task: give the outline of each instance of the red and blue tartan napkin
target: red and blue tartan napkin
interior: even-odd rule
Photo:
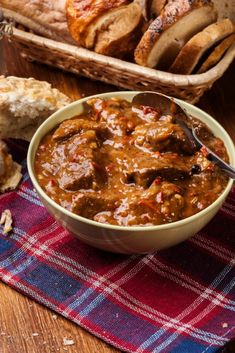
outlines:
[[[124,351],[139,353],[213,353],[235,335],[235,189],[228,197],[222,209],[205,229],[189,240],[175,247],[153,254],[143,256],[137,255],[130,256],[106,253],[88,246],[76,239],[66,231],[48,214],[33,189],[26,171],[23,181],[17,191],[0,195],[0,212],[9,207],[14,217],[14,231],[9,235],[3,235],[0,230],[0,277],[4,282],[76,323],[107,342]]]

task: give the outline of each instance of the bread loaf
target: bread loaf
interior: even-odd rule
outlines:
[[[72,38],[68,30],[66,17],[65,12],[65,0],[26,0],[22,2],[21,0],[0,0],[0,7],[2,7],[4,11],[5,16],[13,18],[16,22],[21,24],[30,29],[46,37],[54,39],[60,41],[64,42],[64,41],[73,43]]]
[[[104,0],[66,0],[66,15],[68,23],[68,27],[70,32],[72,36],[76,41],[79,45],[86,46],[86,33],[88,28],[93,22],[98,20],[99,17],[105,14],[109,11],[112,11],[122,6],[130,3],[130,0],[112,0],[108,1]]]
[[[141,34],[141,27],[143,20],[143,14],[140,0],[136,0],[132,2],[126,0],[112,1],[90,1],[91,3],[90,7],[82,7],[83,1],[71,0],[67,0],[67,11],[68,25],[72,36],[80,44],[101,54],[122,58],[124,56],[134,51],[134,49],[137,44]]]
[[[169,0],[159,16],[152,22],[142,38],[135,51],[135,61],[140,65],[158,69],[167,70],[174,60],[180,50],[187,41],[194,35],[211,23],[215,21],[217,17],[217,13],[210,1],[206,0]]]

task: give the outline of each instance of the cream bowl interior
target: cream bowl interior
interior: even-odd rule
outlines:
[[[56,203],[46,194],[40,186],[34,174],[34,162],[37,149],[42,138],[52,129],[63,121],[83,112],[82,103],[91,97],[87,97],[74,102],[51,115],[38,129],[32,139],[29,148],[27,158],[27,163],[29,175],[36,190],[42,202],[50,213],[61,225],[72,233],[76,237],[82,241],[92,246],[105,250],[120,253],[130,254],[137,253],[148,253],[172,246],[181,242],[192,236],[196,233],[208,223],[218,211],[233,185],[233,181],[230,179],[223,193],[210,206],[196,214],[185,219],[171,223],[155,226],[149,226],[145,227],[141,226],[126,227],[99,223],[72,213]],[[227,149],[229,156],[231,165],[235,166],[235,155],[233,142],[227,133],[219,123],[206,113],[198,108],[180,100],[175,99],[188,113],[206,123],[214,134],[216,136],[223,140]],[[105,99],[114,97],[131,101],[132,97],[139,92],[121,91],[123,92],[113,92],[95,95],[93,97],[99,97]]]

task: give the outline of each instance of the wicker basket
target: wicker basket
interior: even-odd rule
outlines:
[[[198,101],[205,91],[211,88],[214,82],[222,76],[235,57],[235,42],[218,64],[208,71],[202,74],[190,75],[178,75],[165,72],[140,66],[136,64],[124,61],[114,58],[98,54],[92,51],[72,45],[59,42],[15,28],[14,27],[11,35],[11,39],[20,50],[22,55],[27,59],[43,63],[96,80],[102,81],[125,89],[138,90],[150,90],[159,91],[169,95],[177,97],[192,103]]]

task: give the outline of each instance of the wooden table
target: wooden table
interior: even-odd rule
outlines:
[[[60,353],[64,352],[73,353],[109,353],[120,352],[85,331],[81,328],[64,318],[56,315],[51,311],[18,293],[2,283],[0,283],[0,353]],[[28,63],[20,57],[18,51],[6,42],[0,42],[0,73],[7,76],[12,75],[22,77],[32,77],[42,80],[46,80],[69,96],[74,99],[96,93],[117,90],[117,88],[101,83],[78,77],[74,75],[50,68],[46,66],[35,63]],[[198,105],[200,107],[216,118],[230,134],[235,143],[235,64],[228,69],[226,73],[200,101]],[[71,339],[75,342],[72,346],[67,346],[63,344],[64,338]]]

